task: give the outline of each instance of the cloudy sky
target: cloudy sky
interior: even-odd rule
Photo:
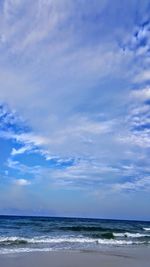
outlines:
[[[150,219],[149,205],[150,199],[150,71],[150,0],[75,0],[0,0],[0,7],[0,214],[7,214],[70,216],[110,218]]]

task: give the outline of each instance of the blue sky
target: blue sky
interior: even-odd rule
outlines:
[[[150,87],[150,3],[146,0],[128,0],[124,1],[96,0],[40,0],[36,1],[28,0],[0,0],[0,131],[0,214],[8,214],[70,216],[141,219],[150,220],[149,208],[150,198]]]

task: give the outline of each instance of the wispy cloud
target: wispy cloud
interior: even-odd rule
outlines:
[[[145,70],[140,73],[136,76],[135,75],[134,82],[140,82],[141,83],[150,81],[150,69],[146,69],[148,70]]]
[[[137,90],[136,90],[132,92],[132,96],[139,100],[140,101],[145,101],[150,99],[150,88],[148,87],[144,88],[141,89]]]
[[[133,181],[117,184],[113,185],[113,190],[118,191],[129,191],[133,192],[140,191],[148,191],[149,193],[150,187],[150,177],[143,177],[139,179],[136,179]]]
[[[28,174],[32,175],[37,176],[41,173],[41,169],[40,166],[36,166],[32,167],[34,166],[31,167],[27,165],[23,164],[18,161],[15,161],[11,159],[8,159],[7,163],[7,167],[18,171],[23,174]]]
[[[150,111],[149,66],[150,60],[149,47],[150,43],[149,20],[149,1],[127,1],[122,3],[118,0],[114,2],[106,0],[98,1],[45,0],[33,1],[3,0],[0,4],[0,50],[1,54],[0,61],[0,142],[5,141],[7,153],[2,161],[1,174],[8,170],[7,180],[15,172],[17,181],[21,185],[27,185],[31,179],[35,179],[35,192],[40,179],[41,186],[46,187],[50,185],[56,188],[82,189],[103,191],[107,188],[113,193],[113,187],[125,189],[136,187],[141,191],[146,189],[142,186],[142,176],[144,184],[148,184],[149,171],[150,125]],[[16,188],[21,191],[21,186]]]

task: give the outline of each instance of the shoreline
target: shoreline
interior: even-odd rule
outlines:
[[[41,267],[50,267],[48,266],[55,267],[96,267],[139,267],[143,266],[144,267],[150,267],[150,248],[148,247],[141,248],[137,247],[138,248],[116,248],[98,251],[85,250],[79,251],[61,251],[39,252],[30,252],[6,254],[0,254],[0,267],[28,267],[32,266]]]

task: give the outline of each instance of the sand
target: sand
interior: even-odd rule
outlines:
[[[10,254],[0,255],[0,267],[59,267],[131,267],[150,267],[150,248],[146,247],[147,248],[133,248],[129,249],[117,248],[116,249],[96,252],[97,251],[82,251],[78,252],[74,251],[56,252],[38,252],[22,253]]]

